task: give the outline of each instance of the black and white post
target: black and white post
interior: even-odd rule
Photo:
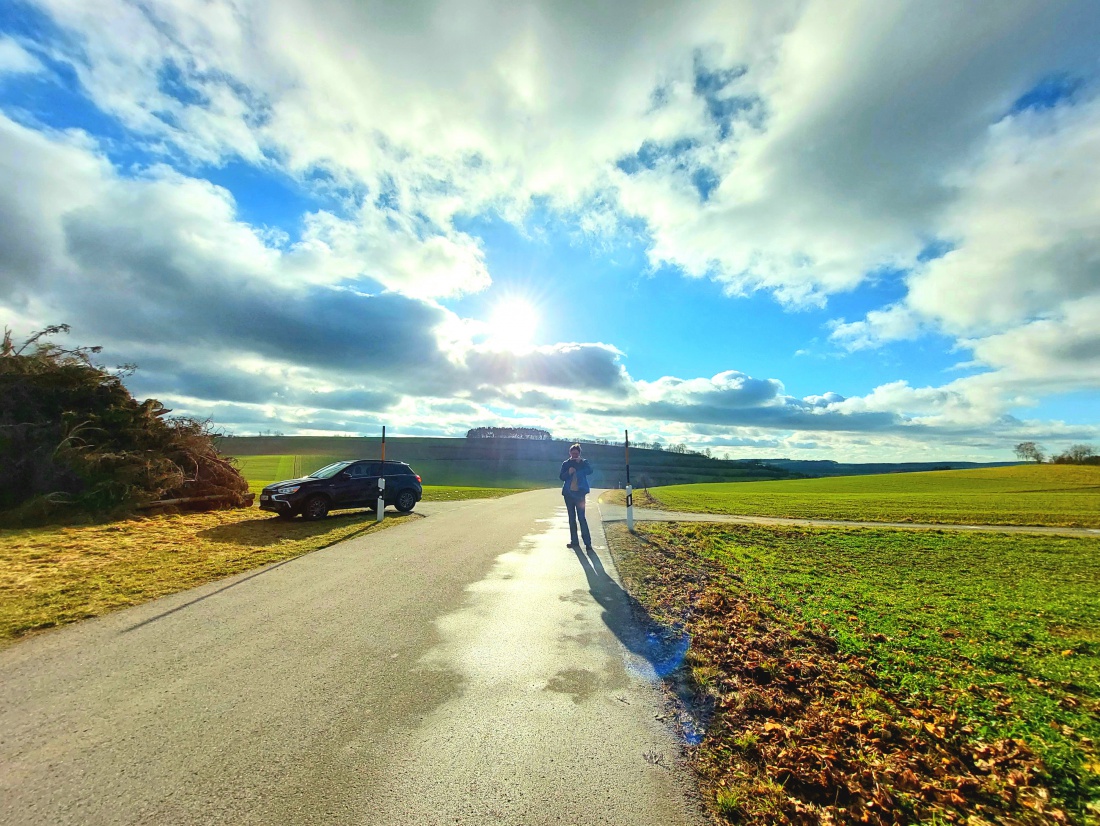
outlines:
[[[378,484],[378,492],[376,522],[382,522],[384,518],[385,504],[385,448],[386,440],[385,433],[386,429],[383,425],[382,432],[380,473]]]
[[[626,493],[627,523],[628,530],[633,532],[634,528],[633,501],[630,479],[629,452],[629,435],[628,430],[624,430],[624,441],[626,476],[626,485],[625,489]]]

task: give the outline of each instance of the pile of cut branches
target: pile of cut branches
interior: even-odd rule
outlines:
[[[209,424],[186,417],[175,417],[157,400],[136,401],[121,381],[125,371],[113,373],[94,363],[92,356],[101,350],[96,347],[63,348],[42,339],[69,330],[67,324],[46,328],[16,348],[7,330],[0,346],[0,519],[7,524],[37,524],[86,518],[115,518],[162,500],[182,500],[202,506],[242,506],[250,503],[247,483],[227,458],[218,455]]]
[[[986,826],[990,823],[1044,824],[1069,822],[1066,812],[1052,804],[1042,762],[1018,739],[983,742],[949,710],[929,704],[916,705],[879,687],[873,669],[859,657],[842,655],[825,625],[792,621],[767,597],[744,588],[733,573],[676,543],[641,529],[637,537],[622,531],[608,531],[624,584],[657,621],[683,629],[692,638],[687,660],[697,707],[707,709],[706,734],[694,753],[696,767],[721,819],[739,823],[818,824],[845,823],[894,824],[933,822]]]

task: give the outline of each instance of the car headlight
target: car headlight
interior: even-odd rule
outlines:
[[[300,486],[293,486],[289,487],[281,488],[274,492],[278,494],[291,494],[298,491],[300,488]]]

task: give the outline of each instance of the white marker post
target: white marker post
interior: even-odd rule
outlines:
[[[624,443],[626,470],[626,484],[627,522],[628,530],[634,532],[633,500],[632,497],[632,488],[630,482],[629,457],[629,437],[628,430],[624,430]]]
[[[379,493],[377,503],[376,523],[384,521],[385,502],[385,477],[384,473],[385,469],[385,425],[382,429],[381,456],[381,461],[379,483]]]

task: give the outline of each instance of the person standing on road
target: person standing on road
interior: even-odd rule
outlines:
[[[568,547],[579,550],[580,546],[578,539],[578,521],[587,552],[593,552],[589,528],[585,515],[586,497],[591,488],[587,477],[593,472],[588,460],[581,458],[581,448],[579,444],[572,444],[569,450],[570,458],[563,462],[559,477],[564,482],[562,492],[568,512],[571,540]]]

